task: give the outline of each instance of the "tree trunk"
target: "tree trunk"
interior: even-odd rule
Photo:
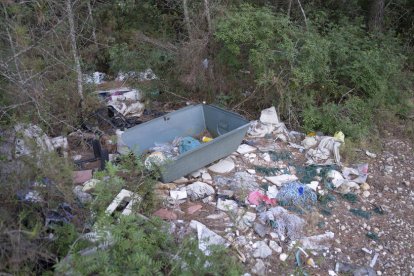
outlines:
[[[208,32],[210,36],[212,33],[212,26],[210,13],[209,4],[209,0],[204,0],[205,10],[206,16],[208,27]]]
[[[90,1],[91,0],[88,0],[87,3],[88,11],[92,27],[92,35],[94,43],[96,46],[97,48],[98,46],[96,35],[96,28],[95,23],[93,17],[92,11],[92,7]]]
[[[372,0],[371,3],[369,12],[368,27],[369,31],[373,32],[376,31],[382,31],[383,29],[384,6],[384,4],[385,0]]]
[[[184,18],[185,24],[188,32],[189,38],[189,40],[192,40],[192,32],[191,28],[189,15],[187,3],[187,0],[183,0],[183,4]]]
[[[83,109],[83,101],[84,97],[83,93],[82,74],[80,62],[80,58],[78,52],[76,38],[76,34],[74,20],[74,16],[72,8],[72,4],[71,0],[66,0],[66,5],[69,24],[70,30],[70,36],[72,52],[75,64],[75,68],[77,75],[77,84],[78,92],[80,99],[80,104],[82,111]]]

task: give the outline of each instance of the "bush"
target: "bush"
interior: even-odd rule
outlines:
[[[341,129],[348,137],[359,139],[368,134],[373,127],[373,117],[380,106],[392,110],[394,106],[403,105],[412,77],[407,78],[403,71],[406,58],[403,53],[401,44],[392,32],[379,35],[368,34],[363,28],[361,19],[357,19],[353,22],[344,19],[335,24],[326,22],[324,13],[316,13],[310,20],[307,31],[300,27],[284,15],[275,13],[268,7],[257,8],[247,4],[243,4],[229,12],[218,21],[215,36],[219,49],[218,61],[226,64],[234,71],[247,70],[253,72],[256,89],[255,101],[245,103],[244,108],[253,107],[261,109],[273,104],[277,106],[282,118],[295,127],[302,126],[304,130],[321,130],[330,135]]]

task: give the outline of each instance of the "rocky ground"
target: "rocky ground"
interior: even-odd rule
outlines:
[[[179,236],[192,231],[197,231],[199,240],[207,236],[219,243],[227,243],[245,265],[246,273],[262,275],[285,275],[295,273],[313,275],[343,275],[347,273],[355,275],[414,275],[413,229],[414,223],[413,207],[414,163],[413,149],[410,142],[395,138],[390,134],[382,140],[383,152],[376,152],[376,156],[368,156],[364,150],[359,152],[357,157],[358,163],[368,163],[368,177],[366,182],[347,190],[352,197],[344,196],[344,190],[339,188],[329,190],[324,185],[328,179],[320,173],[311,180],[317,181],[318,187],[314,194],[319,194],[318,201],[305,206],[284,206],[288,214],[296,216],[304,220],[304,227],[295,238],[290,237],[287,231],[284,236],[271,221],[261,219],[261,214],[279,204],[264,204],[255,205],[247,199],[250,192],[258,190],[272,198],[272,188],[280,192],[289,180],[285,181],[269,176],[259,168],[278,168],[278,174],[285,173],[301,177],[300,168],[307,168],[305,152],[292,147],[286,142],[275,139],[276,135],[259,138],[246,138],[243,145],[229,157],[212,166],[200,170],[173,183],[159,183],[157,192],[164,200],[164,207],[154,214],[172,222],[174,232]],[[324,241],[307,244],[303,238],[325,234]],[[280,161],[269,157],[269,152],[279,153]],[[351,167],[356,164],[343,164],[339,171],[346,166]],[[326,202],[322,199],[332,199]]]

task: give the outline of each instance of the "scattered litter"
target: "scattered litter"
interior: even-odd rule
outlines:
[[[121,210],[121,214],[123,215],[127,215],[131,214],[133,205],[141,201],[140,197],[134,193],[128,190],[124,189],[122,189],[107,208],[105,212],[109,215],[113,214],[116,210],[123,207],[123,210]]]
[[[255,190],[259,188],[259,186],[256,181],[254,176],[246,172],[236,172],[233,177],[230,177],[216,176],[213,178],[216,186],[223,187],[227,186],[231,189],[235,191],[244,190],[251,191]]]
[[[361,209],[356,209],[352,208],[351,207],[350,212],[353,214],[360,217],[367,219],[369,219],[371,215],[370,213]]]
[[[334,233],[332,232],[327,232],[324,234],[322,234],[314,236],[305,237],[300,239],[299,242],[301,245],[303,249],[314,250],[326,250],[330,248],[330,244],[334,238]]]
[[[345,193],[347,194],[343,194],[342,197],[349,202],[353,204],[357,202],[358,200],[358,196],[356,194],[350,193]]]
[[[187,197],[187,191],[185,190],[172,190],[170,191],[170,195],[173,199],[177,200],[186,199]]]
[[[211,172],[219,174],[225,174],[230,172],[234,170],[235,166],[234,162],[231,158],[227,158],[221,160],[217,163],[207,168],[211,171]]]
[[[54,225],[62,225],[68,223],[70,223],[73,217],[73,211],[69,204],[65,203],[60,203],[56,209],[50,210],[47,212],[45,222],[45,226],[47,227],[51,227]]]
[[[275,205],[276,204],[276,200],[274,198],[270,198],[266,195],[257,190],[252,192],[251,192],[248,197],[248,200],[250,204],[257,205],[257,206],[264,203],[271,205]]]
[[[238,153],[243,155],[244,154],[250,153],[255,151],[258,150],[254,147],[246,144],[242,144],[238,147],[237,151]]]
[[[208,228],[203,224],[195,220],[190,221],[190,227],[196,230],[199,243],[199,248],[204,254],[208,256],[211,254],[210,247],[210,246],[215,245],[219,245],[223,246],[228,247],[229,245],[224,238],[223,238]]]
[[[186,137],[182,137],[184,138],[180,139],[179,146],[178,144],[179,153],[182,154],[186,152],[194,149],[201,145],[200,141],[199,141],[192,137],[188,136]]]
[[[346,263],[343,263],[337,262],[335,268],[335,272],[338,273],[346,273],[351,274],[354,276],[375,276],[378,274],[371,267],[367,267],[354,265]]]
[[[94,191],[96,187],[101,181],[97,179],[91,179],[87,181],[83,184],[83,186],[82,191],[88,193]]]
[[[162,166],[167,160],[166,156],[161,152],[153,152],[145,159],[144,163],[145,167],[149,170],[153,170],[155,166],[155,168]]]
[[[266,195],[271,199],[275,199],[277,197],[278,191],[277,187],[274,185],[270,186],[268,186],[268,188],[266,192]]]
[[[379,253],[375,253],[375,254],[373,258],[370,263],[370,267],[373,268],[375,265],[379,256]]]
[[[376,154],[372,153],[367,150],[366,149],[365,153],[368,157],[372,158],[376,158],[378,156]]]
[[[122,139],[122,134],[125,132],[117,128],[116,132],[117,140],[117,152],[121,154],[121,155],[125,155],[129,153],[130,151],[128,147],[124,142]]]
[[[264,223],[269,223],[272,227],[276,229],[279,236],[283,236],[287,235],[291,240],[296,240],[302,235],[303,229],[305,225],[305,221],[301,218],[293,214],[290,214],[285,208],[278,206],[268,209],[270,210],[260,213],[259,216],[260,220]]]
[[[318,142],[315,137],[311,137],[307,136],[301,143],[302,145],[305,149],[309,149],[312,148],[318,144]]]
[[[238,209],[238,205],[236,201],[232,200],[228,200],[224,199],[224,200],[219,198],[217,202],[217,209],[224,211],[234,211]]]
[[[324,160],[326,164],[333,163],[327,159],[331,158],[330,157],[332,153],[333,154],[335,159],[336,164],[341,165],[339,149],[342,143],[333,137],[325,136],[327,137],[322,138],[317,148],[318,149],[312,149],[312,148],[307,151],[306,156],[308,159],[308,164],[318,164],[322,162]]]
[[[283,253],[279,255],[280,262],[281,261],[283,262],[287,260],[288,256],[286,253]]]
[[[298,178],[294,175],[287,174],[283,174],[283,175],[274,176],[270,176],[266,177],[266,181],[267,180],[276,185],[280,187],[281,186],[286,183],[287,183],[298,180]]]
[[[344,167],[343,171],[343,175],[345,179],[349,180],[356,183],[362,184],[366,182],[368,175],[368,164],[366,163],[362,164],[358,164],[356,168],[352,168]]]
[[[89,75],[85,74],[83,76],[83,81],[88,84],[94,84],[98,85],[103,83],[106,76],[106,74],[105,73],[96,71]]]
[[[82,204],[86,204],[92,201],[92,196],[88,193],[82,191],[83,187],[81,186],[75,186],[73,190],[74,193],[76,197]]]
[[[282,151],[269,151],[268,153],[272,161],[279,161],[284,160],[291,160],[292,158],[292,153],[288,151],[284,150]]]
[[[267,176],[272,176],[280,174],[285,174],[289,173],[288,169],[284,168],[283,169],[277,168],[265,167],[259,166],[255,166],[255,171],[257,171],[257,173]]]
[[[308,208],[316,203],[317,197],[314,191],[305,185],[304,185],[299,182],[290,182],[292,183],[285,184],[280,190],[277,196],[277,199],[280,205],[285,206],[290,206],[292,205],[297,207]]]
[[[372,232],[368,232],[367,234],[366,232],[366,236],[370,239],[376,241],[379,239],[378,235],[376,233]]]
[[[213,138],[205,136],[203,136],[201,140],[203,143],[207,143],[213,140]]]

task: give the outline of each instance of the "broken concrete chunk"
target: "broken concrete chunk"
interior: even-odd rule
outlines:
[[[334,238],[334,233],[332,232],[327,232],[324,234],[318,235],[301,238],[299,241],[302,246],[300,246],[304,249],[315,250],[325,250],[330,248],[330,244],[331,242]]]
[[[213,187],[205,183],[198,181],[191,184],[186,187],[187,191],[187,193],[193,201],[194,200],[202,199],[211,195],[215,193],[215,191]]]
[[[256,249],[253,253],[253,257],[257,258],[261,258],[263,259],[269,257],[272,253],[272,251],[267,244],[263,241],[258,241],[252,246],[256,248]]]
[[[266,275],[266,268],[264,263],[261,259],[257,259],[257,261],[255,265],[252,270],[253,273],[258,275],[261,276]]]
[[[193,205],[187,208],[187,214],[191,215],[195,213],[203,208],[203,206],[199,204],[195,205]]]
[[[82,184],[91,179],[92,177],[92,170],[83,170],[81,171],[74,171],[73,174],[73,180],[74,184]]]
[[[203,172],[202,175],[202,180],[205,181],[212,181],[212,179],[211,175],[207,172]]]
[[[226,174],[234,170],[235,166],[234,162],[231,158],[228,158],[221,160],[217,163],[213,165],[208,168],[211,172],[219,174]]]
[[[274,251],[277,253],[280,253],[278,254],[282,253],[282,247],[278,245],[278,243],[272,240],[270,241],[269,242],[269,247]]]
[[[172,211],[164,208],[162,208],[153,213],[153,215],[165,220],[176,220],[178,218],[176,214]]]
[[[238,153],[243,155],[244,154],[251,153],[257,150],[255,147],[245,144],[241,144],[238,148],[237,151]]]
[[[211,245],[221,245],[227,247],[229,245],[224,238],[223,238],[208,228],[203,224],[193,219],[190,223],[190,227],[196,230],[199,243],[199,249],[207,256],[211,254],[211,252],[209,248]]]
[[[174,199],[179,200],[188,198],[187,197],[187,191],[185,190],[171,190],[170,192],[170,196]]]
[[[278,186],[281,186],[286,183],[292,182],[298,180],[298,178],[294,175],[284,174],[282,175],[277,176],[273,176],[265,177],[265,178],[272,183]]]
[[[238,204],[233,200],[224,200],[219,198],[217,202],[217,209],[225,211],[232,211],[237,210],[238,206]]]
[[[240,215],[238,219],[237,226],[238,229],[244,230],[252,226],[254,221],[256,218],[256,213],[251,212],[247,212],[243,213],[244,212],[239,212],[240,214],[238,215]]]
[[[274,106],[270,107],[261,111],[260,122],[264,123],[265,124],[271,124],[275,125],[280,123],[279,122],[278,116],[276,110]]]

